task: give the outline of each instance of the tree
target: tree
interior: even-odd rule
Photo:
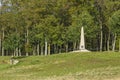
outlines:
[[[110,30],[114,33],[114,37],[112,46],[114,47],[112,49],[114,52],[115,48],[115,47],[117,36],[118,35],[120,34],[119,28],[120,30],[120,10],[119,10],[115,12],[114,12],[112,16],[109,18],[108,23],[110,27]]]

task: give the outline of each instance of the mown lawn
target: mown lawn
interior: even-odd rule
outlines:
[[[99,80],[115,78],[116,77],[120,77],[120,53],[108,52],[98,53],[100,52],[92,52],[90,53],[65,53],[53,55],[47,56],[38,56],[20,57],[15,57],[15,59],[19,60],[19,63],[15,65],[10,65],[9,63],[10,57],[0,57],[0,80],[45,80],[43,79],[48,80]]]

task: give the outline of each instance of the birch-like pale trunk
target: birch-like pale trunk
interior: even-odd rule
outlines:
[[[107,45],[106,47],[107,40],[107,36],[105,34],[104,41],[104,45],[103,43],[104,49],[106,52],[107,50]]]
[[[60,50],[57,52],[61,53],[62,46],[61,44],[59,49],[57,45],[57,50]]]
[[[46,38],[45,40],[45,56],[47,56],[48,48],[48,44]]]
[[[43,55],[43,53],[44,49],[42,48],[44,48],[41,44],[41,55]]]
[[[54,53],[57,53],[58,52],[57,47],[56,43],[55,45],[54,43]]]
[[[9,54],[9,50],[6,51],[6,56],[10,56],[7,54]]]
[[[2,42],[1,38],[0,36],[0,56],[2,51],[1,52],[2,44],[1,40]]]
[[[73,45],[73,51],[76,50],[76,42],[74,42]]]
[[[100,39],[101,37],[100,42],[100,51],[102,51],[102,48],[103,44],[102,46],[103,42],[103,35],[102,26],[102,22],[100,20],[101,24],[100,22],[101,26],[100,25],[101,32],[100,37],[101,35]]]
[[[110,33],[108,34],[107,45],[107,51],[110,51],[109,45],[110,41],[109,43],[110,39]]]
[[[33,54],[35,57],[36,53],[35,55],[36,49],[35,45],[33,48]]]
[[[29,38],[28,40],[29,31],[27,27],[27,34],[26,35],[27,39],[26,43],[29,44]],[[28,51],[26,52],[26,56],[29,56]]]
[[[21,54],[21,49],[19,47],[18,52],[19,50],[19,56],[23,56]]]
[[[19,56],[18,46],[16,49],[16,56]]]
[[[68,52],[68,43],[65,44],[66,52]]]
[[[14,56],[16,56],[16,50],[14,48],[13,55]]]
[[[112,47],[113,45],[112,50],[112,51],[116,51],[115,50],[116,38],[117,37],[115,32],[114,36],[113,43]]]
[[[120,51],[120,38],[119,40],[119,53]]]
[[[48,55],[50,55],[50,50],[51,52],[50,48],[50,44],[48,44]]]
[[[40,53],[40,46],[38,42],[37,47],[37,54],[39,57]]]
[[[3,31],[2,36],[3,34],[2,39],[2,43],[4,40],[4,35],[5,37],[4,28]],[[2,56],[4,56],[4,46],[2,44]]]

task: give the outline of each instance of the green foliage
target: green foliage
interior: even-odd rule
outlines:
[[[113,13],[113,14],[109,19],[108,23],[111,29],[114,33],[120,33],[120,10],[117,11]]]
[[[37,52],[37,48],[35,48],[39,43],[43,48],[45,45],[45,39],[46,39],[51,48],[53,54],[55,51],[59,52],[60,45],[62,50],[66,46],[64,45],[68,44],[68,48],[73,49],[74,43],[77,43],[76,47],[77,46],[80,39],[80,30],[82,26],[84,27],[85,31],[86,44],[91,44],[89,45],[91,48],[95,48],[90,46],[94,46],[98,48],[99,51],[100,41],[100,30],[101,32],[102,30],[104,39],[103,40],[102,38],[105,49],[107,47],[106,45],[108,38],[108,33],[111,33],[110,40],[110,44],[112,44],[112,34],[113,36],[116,32],[118,36],[120,32],[119,24],[120,25],[120,15],[119,6],[120,2],[117,0],[88,0],[90,1],[83,0],[79,1],[79,0],[51,0],[4,0],[6,1],[1,0],[2,7],[1,5],[0,10],[0,38],[4,46],[0,48],[5,47],[5,50],[10,51],[10,50],[14,50],[16,47],[20,48],[21,51],[22,49],[23,55],[25,51],[26,53],[26,49],[25,45],[28,44],[33,47],[31,47],[30,51],[27,48],[27,52],[33,52],[32,51],[33,51]],[[33,49],[34,46],[34,50],[31,51],[31,49]],[[16,37],[18,39],[13,39]],[[102,29],[99,28],[102,26]],[[14,34],[17,33],[17,35]],[[94,42],[91,41],[96,41]]]
[[[32,52],[32,49],[30,44],[25,44],[25,51],[28,53]]]
[[[9,34],[11,35],[7,36],[7,39],[6,37],[3,43],[3,47],[4,46],[6,50],[12,50],[12,51],[17,47],[19,47],[20,41],[20,36],[18,34],[14,33],[15,34]]]

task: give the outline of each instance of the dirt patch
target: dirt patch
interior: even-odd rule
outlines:
[[[106,80],[120,80],[120,76],[119,78],[107,79],[103,79]]]
[[[1,62],[0,60],[0,64],[9,64],[10,63],[9,60],[2,60]]]
[[[56,61],[52,64],[56,64],[65,63],[65,60],[59,60],[61,61]]]

